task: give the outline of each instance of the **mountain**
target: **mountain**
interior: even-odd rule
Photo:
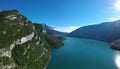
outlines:
[[[100,24],[92,25],[81,27],[74,31],[69,34],[70,37],[74,37],[85,38],[99,40],[109,42],[120,39],[120,20],[116,20],[118,21],[109,22],[105,22]]]
[[[47,34],[45,31],[44,27],[41,25],[39,25],[39,27],[35,25],[29,20],[24,16],[21,14],[16,10],[12,10],[8,11],[0,11],[0,69],[45,69],[47,66],[50,60],[50,50],[51,48],[55,48],[61,46],[63,43],[61,41],[54,37]]]
[[[44,33],[43,38],[44,36],[47,43],[48,43],[50,48],[56,48],[61,46],[62,44],[63,46],[62,40],[60,38],[56,38],[55,36],[50,35],[47,33],[45,28],[43,24],[34,24],[37,29],[35,29],[39,32],[44,32],[43,35]]]
[[[45,24],[42,25],[45,27],[46,31],[49,35],[58,36],[65,36],[69,34],[65,32],[61,32],[56,30],[52,27],[49,26]]]

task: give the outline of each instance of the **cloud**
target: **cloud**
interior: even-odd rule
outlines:
[[[70,26],[68,27],[62,27],[56,28],[54,29],[62,32],[71,32],[75,30],[81,26]]]
[[[113,17],[107,19],[111,21],[120,20],[120,16],[116,16],[118,17]]]

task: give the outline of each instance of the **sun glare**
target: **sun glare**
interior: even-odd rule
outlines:
[[[116,57],[115,62],[118,68],[120,69],[120,55],[116,55]]]
[[[120,0],[116,0],[115,7],[115,9],[120,11]]]

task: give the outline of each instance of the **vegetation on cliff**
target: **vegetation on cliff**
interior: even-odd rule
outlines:
[[[20,14],[17,10],[12,10],[8,11],[1,11],[0,14],[0,69],[45,69],[48,64],[50,60],[50,49],[54,47],[58,47],[58,46],[62,45],[62,42],[58,40],[54,37],[47,34],[45,31],[44,27],[42,25],[38,27],[38,26],[35,25],[29,20],[24,16]]]

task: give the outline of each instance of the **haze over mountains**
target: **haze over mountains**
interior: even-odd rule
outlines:
[[[58,36],[65,36],[69,34],[66,32],[61,32],[56,30],[52,27],[49,26],[45,24],[42,25],[45,27],[47,33],[51,35]]]
[[[85,38],[98,40],[102,41],[109,42],[119,39],[120,39],[120,20],[116,20],[118,21],[108,22],[106,22],[99,24],[94,25],[90,25],[82,27],[79,28],[71,32],[69,35],[71,37]]]

